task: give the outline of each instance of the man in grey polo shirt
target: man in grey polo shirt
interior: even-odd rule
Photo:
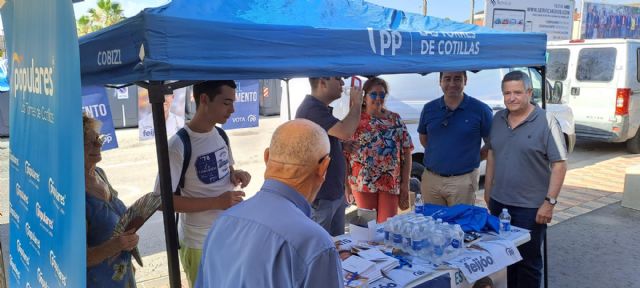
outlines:
[[[498,112],[494,117],[488,143],[489,149],[485,179],[485,200],[492,214],[498,216],[503,208],[507,208],[512,218],[512,225],[531,230],[531,240],[518,248],[523,258],[521,261],[508,267],[508,287],[540,287],[542,264],[541,246],[546,230],[546,225],[551,221],[554,206],[564,180],[567,168],[566,162],[567,153],[559,123],[555,117],[531,102],[532,92],[531,80],[524,72],[514,71],[506,74],[502,81],[502,91],[507,109]]]

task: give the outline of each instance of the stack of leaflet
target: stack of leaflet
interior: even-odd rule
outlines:
[[[399,260],[393,257],[387,255],[383,253],[378,249],[373,248],[366,250],[362,250],[358,252],[358,255],[363,258],[374,263],[375,263],[377,269],[384,273],[385,273],[399,266]]]
[[[358,255],[351,256],[342,262],[342,268],[350,275],[355,274],[360,277],[368,279],[368,283],[370,284],[382,278],[383,274],[399,266],[399,260],[383,253],[378,249],[373,248],[365,250],[358,251]]]
[[[345,270],[345,274],[350,276],[345,277],[347,281],[354,279],[366,278],[368,281],[368,285],[382,278],[383,276],[379,268],[377,268],[375,263],[355,255],[354,255],[342,261],[342,268]]]

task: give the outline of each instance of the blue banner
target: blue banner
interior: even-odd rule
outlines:
[[[82,111],[88,114],[89,117],[95,118],[102,123],[100,134],[104,137],[104,142],[101,150],[104,151],[117,148],[118,144],[116,136],[109,103],[105,88],[100,86],[88,86],[82,88]]]
[[[243,128],[258,127],[259,123],[259,80],[241,80],[236,82],[237,86],[236,93],[236,99],[234,106],[235,111],[222,127],[226,130],[233,129]]]
[[[86,287],[86,228],[84,181],[83,138],[81,111],[79,53],[72,2],[68,0],[5,0],[0,5],[9,58],[10,100],[10,162],[9,167],[10,207],[9,287]]]

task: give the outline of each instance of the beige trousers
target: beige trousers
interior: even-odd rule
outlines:
[[[433,173],[425,169],[422,176],[421,189],[424,203],[451,206],[458,204],[464,204],[475,205],[475,193],[479,188],[479,184],[478,169],[475,169],[471,172],[463,175],[447,177],[443,177]]]

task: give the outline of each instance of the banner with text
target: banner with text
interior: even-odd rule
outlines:
[[[583,4],[581,26],[581,39],[623,38],[627,38],[640,39],[640,7],[584,2]]]
[[[104,87],[100,86],[88,86],[86,87],[82,87],[82,111],[86,113],[89,117],[97,119],[102,123],[100,131],[101,137],[103,137],[103,144],[101,150],[104,151],[117,148],[118,144],[116,136],[108,98]],[[122,90],[118,89],[116,93]]]
[[[490,1],[485,1],[485,26],[500,30],[516,32],[538,32],[547,33],[547,41],[556,40],[570,40],[572,35],[573,21],[574,1],[568,0],[540,0],[536,1],[518,0],[492,0]]]
[[[10,207],[9,287],[86,287],[86,235],[83,146],[83,135],[81,115],[81,94],[78,44],[72,2],[67,0],[0,0],[0,5],[9,58],[10,98],[10,159],[9,163]]]
[[[234,104],[235,112],[231,114],[226,123],[222,126],[225,130],[242,128],[259,127],[259,99],[258,94],[260,85],[258,80],[240,80],[236,82],[237,86],[236,93],[236,100]]]
[[[481,278],[494,273],[508,266],[521,260],[522,258],[517,248],[511,240],[493,240],[491,241],[482,241],[475,244],[481,249],[475,249],[466,251],[461,255],[453,259],[446,261],[451,265],[458,268],[463,274],[469,283],[473,283]]]

